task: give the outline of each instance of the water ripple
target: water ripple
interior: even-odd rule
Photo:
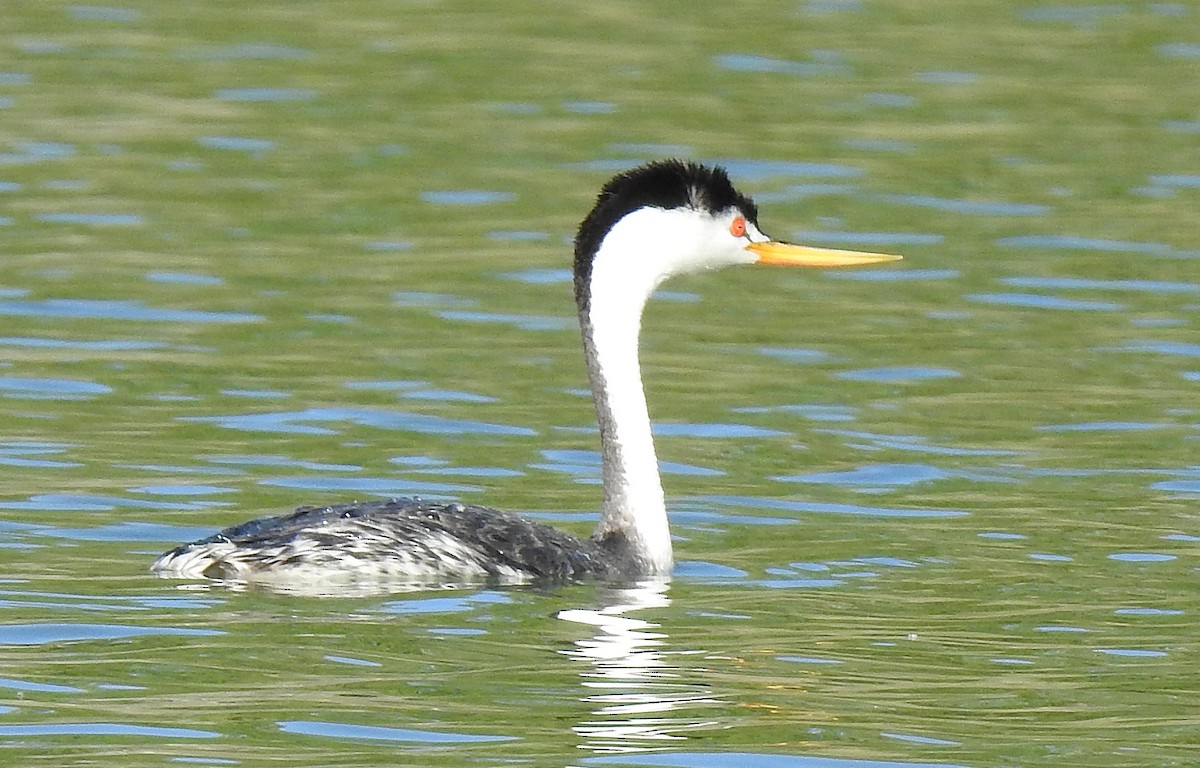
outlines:
[[[992,292],[988,293],[969,294],[963,297],[967,300],[987,304],[1044,309],[1115,312],[1126,309],[1124,304],[1090,300],[1081,300],[1027,293],[1007,292]]]
[[[860,486],[865,490],[871,490],[911,485],[944,479],[954,475],[934,466],[922,464],[879,464],[863,466],[853,470],[837,472],[820,472],[797,475],[774,476],[771,479],[781,482]]]
[[[1200,495],[1200,480],[1175,480],[1155,483],[1150,486],[1153,489],[1181,493]]]
[[[873,199],[896,204],[929,208],[948,212],[1000,216],[1042,216],[1051,212],[1051,208],[1047,205],[944,198],[925,195],[907,194],[874,195]]]
[[[611,102],[590,100],[569,100],[562,103],[564,111],[576,114],[609,114],[616,111],[616,105]]]
[[[220,630],[165,627],[78,623],[30,623],[0,625],[0,644],[17,645],[37,645],[61,642],[111,640],[145,636],[214,636],[227,634]]]
[[[204,417],[182,417],[182,421],[197,421],[217,424],[225,428],[247,431],[274,432],[305,434],[336,434],[333,429],[311,425],[306,422],[347,422],[370,427],[428,434],[456,435],[467,434],[521,436],[532,436],[537,434],[533,429],[466,420],[376,409],[344,408],[312,408],[299,411],[275,412]]]
[[[810,363],[825,362],[831,360],[832,356],[826,351],[801,348],[781,347],[760,347],[757,351],[762,355],[789,362],[798,363]]]
[[[1159,658],[1167,656],[1167,652],[1163,651],[1138,649],[1114,648],[1105,648],[1103,649],[1096,649],[1097,653],[1113,656],[1139,658]]]
[[[163,270],[155,270],[146,273],[145,277],[148,281],[157,283],[204,286],[222,285],[225,281],[220,277],[213,275],[194,273]]]
[[[259,481],[260,485],[327,493],[361,492],[389,498],[408,497],[429,497],[477,493],[484,490],[477,486],[454,484],[421,482],[400,478],[344,477],[319,476],[307,477],[266,478]]]
[[[847,422],[854,421],[856,417],[856,409],[850,406],[825,405],[821,404],[787,404],[772,406],[752,406],[740,407],[732,409],[735,413],[757,414],[768,413],[781,413],[800,416],[811,421],[820,422]]]
[[[1139,431],[1160,429],[1173,426],[1173,424],[1149,422],[1119,421],[1098,421],[1092,422],[1071,423],[1048,425],[1041,425],[1036,427],[1037,431],[1054,432],[1089,432],[1112,431]]]
[[[863,282],[909,282],[957,279],[961,273],[956,269],[892,269],[883,268],[879,269],[850,271],[830,271],[828,276],[835,279],[848,280]]]
[[[1188,43],[1178,42],[1176,43],[1168,43],[1162,44],[1156,47],[1156,51],[1162,56],[1172,58],[1177,58],[1200,59],[1200,43]]]
[[[73,5],[68,8],[71,19],[83,21],[93,21],[117,23],[131,23],[141,20],[141,12],[134,9],[114,7],[83,5]]]
[[[214,94],[217,99],[228,101],[264,102],[293,101],[302,101],[313,100],[316,96],[316,92],[310,89],[301,88],[258,87],[223,88],[218,90]]]
[[[273,140],[257,138],[230,136],[210,136],[202,137],[197,140],[200,145],[207,148],[260,154],[273,149],[276,145]]]
[[[1112,560],[1121,562],[1148,563],[1168,562],[1176,559],[1175,555],[1159,553],[1131,552],[1110,554],[1108,558]]]
[[[1110,17],[1126,15],[1130,14],[1130,8],[1123,4],[1097,4],[1080,6],[1048,6],[1028,8],[1019,12],[1020,17],[1027,21],[1069,23],[1081,28],[1092,28],[1099,22]]]
[[[1130,342],[1116,349],[1124,351],[1143,351],[1169,355],[1192,357],[1200,357],[1200,344],[1183,342],[1155,341],[1148,340]]]
[[[371,740],[446,744],[451,743],[466,743],[512,741],[517,737],[439,732],[389,727],[317,721],[282,721],[277,724],[282,732],[296,734],[346,739]]]
[[[903,383],[927,380],[947,379],[960,377],[962,374],[954,370],[934,367],[910,366],[887,366],[846,371],[836,374],[836,378],[855,381],[890,383]]]
[[[655,423],[652,428],[655,435],[663,437],[714,438],[754,438],[787,436],[789,433],[783,431],[740,424],[716,423]]]
[[[830,429],[818,430],[825,433],[847,437],[857,441],[865,441],[857,445],[850,443],[855,447],[860,447],[870,450],[890,449],[938,455],[971,456],[1001,456],[1016,455],[1015,451],[995,449],[977,449],[948,446],[930,445],[925,437],[913,435],[884,435],[870,432]]]
[[[779,177],[857,178],[866,175],[862,169],[852,166],[827,163],[733,158],[713,158],[709,162],[723,167],[734,177],[744,180],[758,182]]]
[[[420,197],[424,202],[435,205],[450,206],[471,206],[484,205],[511,201],[516,198],[515,193],[499,191],[470,189],[463,190],[425,191],[420,193]]]
[[[0,377],[0,392],[9,397],[17,397],[29,399],[68,400],[81,400],[112,392],[111,388],[105,385],[87,381],[41,378]]]
[[[1181,133],[1200,133],[1200,120],[1189,121],[1187,120],[1165,120],[1161,123],[1165,129],[1172,132]]]
[[[891,508],[820,502],[800,501],[732,495],[695,496],[696,500],[754,508],[787,512],[850,515],[874,517],[937,518],[949,518],[967,516],[966,511],[926,508]]]
[[[144,223],[143,218],[137,214],[101,213],[69,212],[46,212],[35,214],[34,219],[44,223],[67,224],[99,226],[137,226]]]
[[[808,230],[799,230],[792,233],[793,238],[800,243],[810,242],[837,245],[884,247],[892,247],[910,245],[935,245],[943,242],[944,238],[941,234],[892,232],[863,232]]]
[[[918,82],[943,85],[963,85],[974,84],[980,80],[980,76],[975,73],[958,71],[926,71],[916,73],[915,78]]]
[[[531,268],[515,272],[499,273],[501,278],[525,283],[542,285],[549,284],[568,284],[572,282],[573,278],[572,270],[565,268]]]
[[[598,481],[601,475],[601,457],[599,451],[572,449],[548,449],[540,452],[546,463],[529,464],[530,468],[562,473],[585,479]],[[716,477],[726,475],[723,471],[684,463],[664,461],[659,459],[659,469],[662,474],[675,475]]]
[[[188,728],[162,727],[117,723],[92,723],[53,723],[0,725],[0,736],[14,738],[25,736],[134,736],[171,739],[200,739],[219,738],[221,733]]]
[[[467,310],[439,310],[434,313],[442,319],[452,321],[499,324],[510,325],[520,330],[541,332],[565,330],[575,326],[575,321],[562,317],[527,315]]]
[[[813,61],[807,62],[777,59],[763,56],[746,54],[722,54],[714,57],[713,62],[719,68],[731,71],[786,74],[813,77],[848,74],[851,69],[838,57],[831,57],[825,61]]]
[[[1017,287],[1045,289],[1067,289],[1128,291],[1158,293],[1200,293],[1200,284],[1188,282],[1180,282],[1130,279],[1114,280],[1061,277],[1057,278],[1051,277],[1016,276],[1001,279],[1003,283]]]
[[[1066,235],[1029,235],[1000,238],[996,241],[997,245],[1007,247],[1062,250],[1077,250],[1111,252],[1125,252],[1155,255],[1172,255],[1175,251],[1171,246],[1161,243],[1114,240]]]
[[[131,301],[81,299],[46,299],[23,301],[0,301],[0,315],[84,319],[125,320],[176,323],[236,323],[257,322],[263,319],[259,314],[247,313],[165,309],[142,306],[139,302]]]

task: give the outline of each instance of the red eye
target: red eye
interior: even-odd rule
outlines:
[[[740,216],[736,216],[732,221],[730,225],[730,231],[733,236],[738,237],[742,237],[746,235],[747,229],[747,223],[744,217]]]

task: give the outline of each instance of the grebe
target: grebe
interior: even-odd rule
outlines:
[[[770,240],[758,227],[756,204],[735,189],[723,169],[673,159],[646,164],[615,176],[602,189],[594,207],[580,225],[574,246],[574,290],[601,441],[603,493],[600,522],[591,538],[581,539],[547,526],[486,507],[408,499],[300,507],[290,514],[250,521],[162,554],[151,568],[161,576],[263,583],[282,587],[349,582],[385,582],[390,585],[445,586],[484,583],[558,582],[590,578],[619,580],[668,575],[673,567],[672,542],[638,360],[638,340],[643,306],[654,290],[670,276],[731,265],[756,263],[819,267],[837,267],[896,260],[897,256],[805,247]]]

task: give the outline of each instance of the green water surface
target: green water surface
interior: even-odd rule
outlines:
[[[1197,668],[1200,335],[1200,12],[1191,3],[777,2],[123,2],[116,6],[18,0],[5,6],[0,42],[0,763],[16,765],[638,765],[873,768],[888,766],[1186,766],[1200,763]],[[583,535],[593,526],[598,493],[586,461],[596,446],[566,267],[575,226],[611,172],[668,155],[720,161],[760,204],[762,228],[779,238],[903,253],[906,261],[847,273],[746,269],[674,280],[644,318],[643,363],[661,459],[684,467],[664,476],[681,565],[670,586],[457,592],[315,598],[158,581],[147,568],[161,550],[247,518],[305,504],[419,491],[536,514]]]

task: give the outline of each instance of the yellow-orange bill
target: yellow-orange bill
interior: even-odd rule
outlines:
[[[774,241],[749,244],[746,249],[757,256],[757,263],[776,265],[803,266],[825,268],[862,265],[900,260],[901,256],[897,255],[810,247]]]

